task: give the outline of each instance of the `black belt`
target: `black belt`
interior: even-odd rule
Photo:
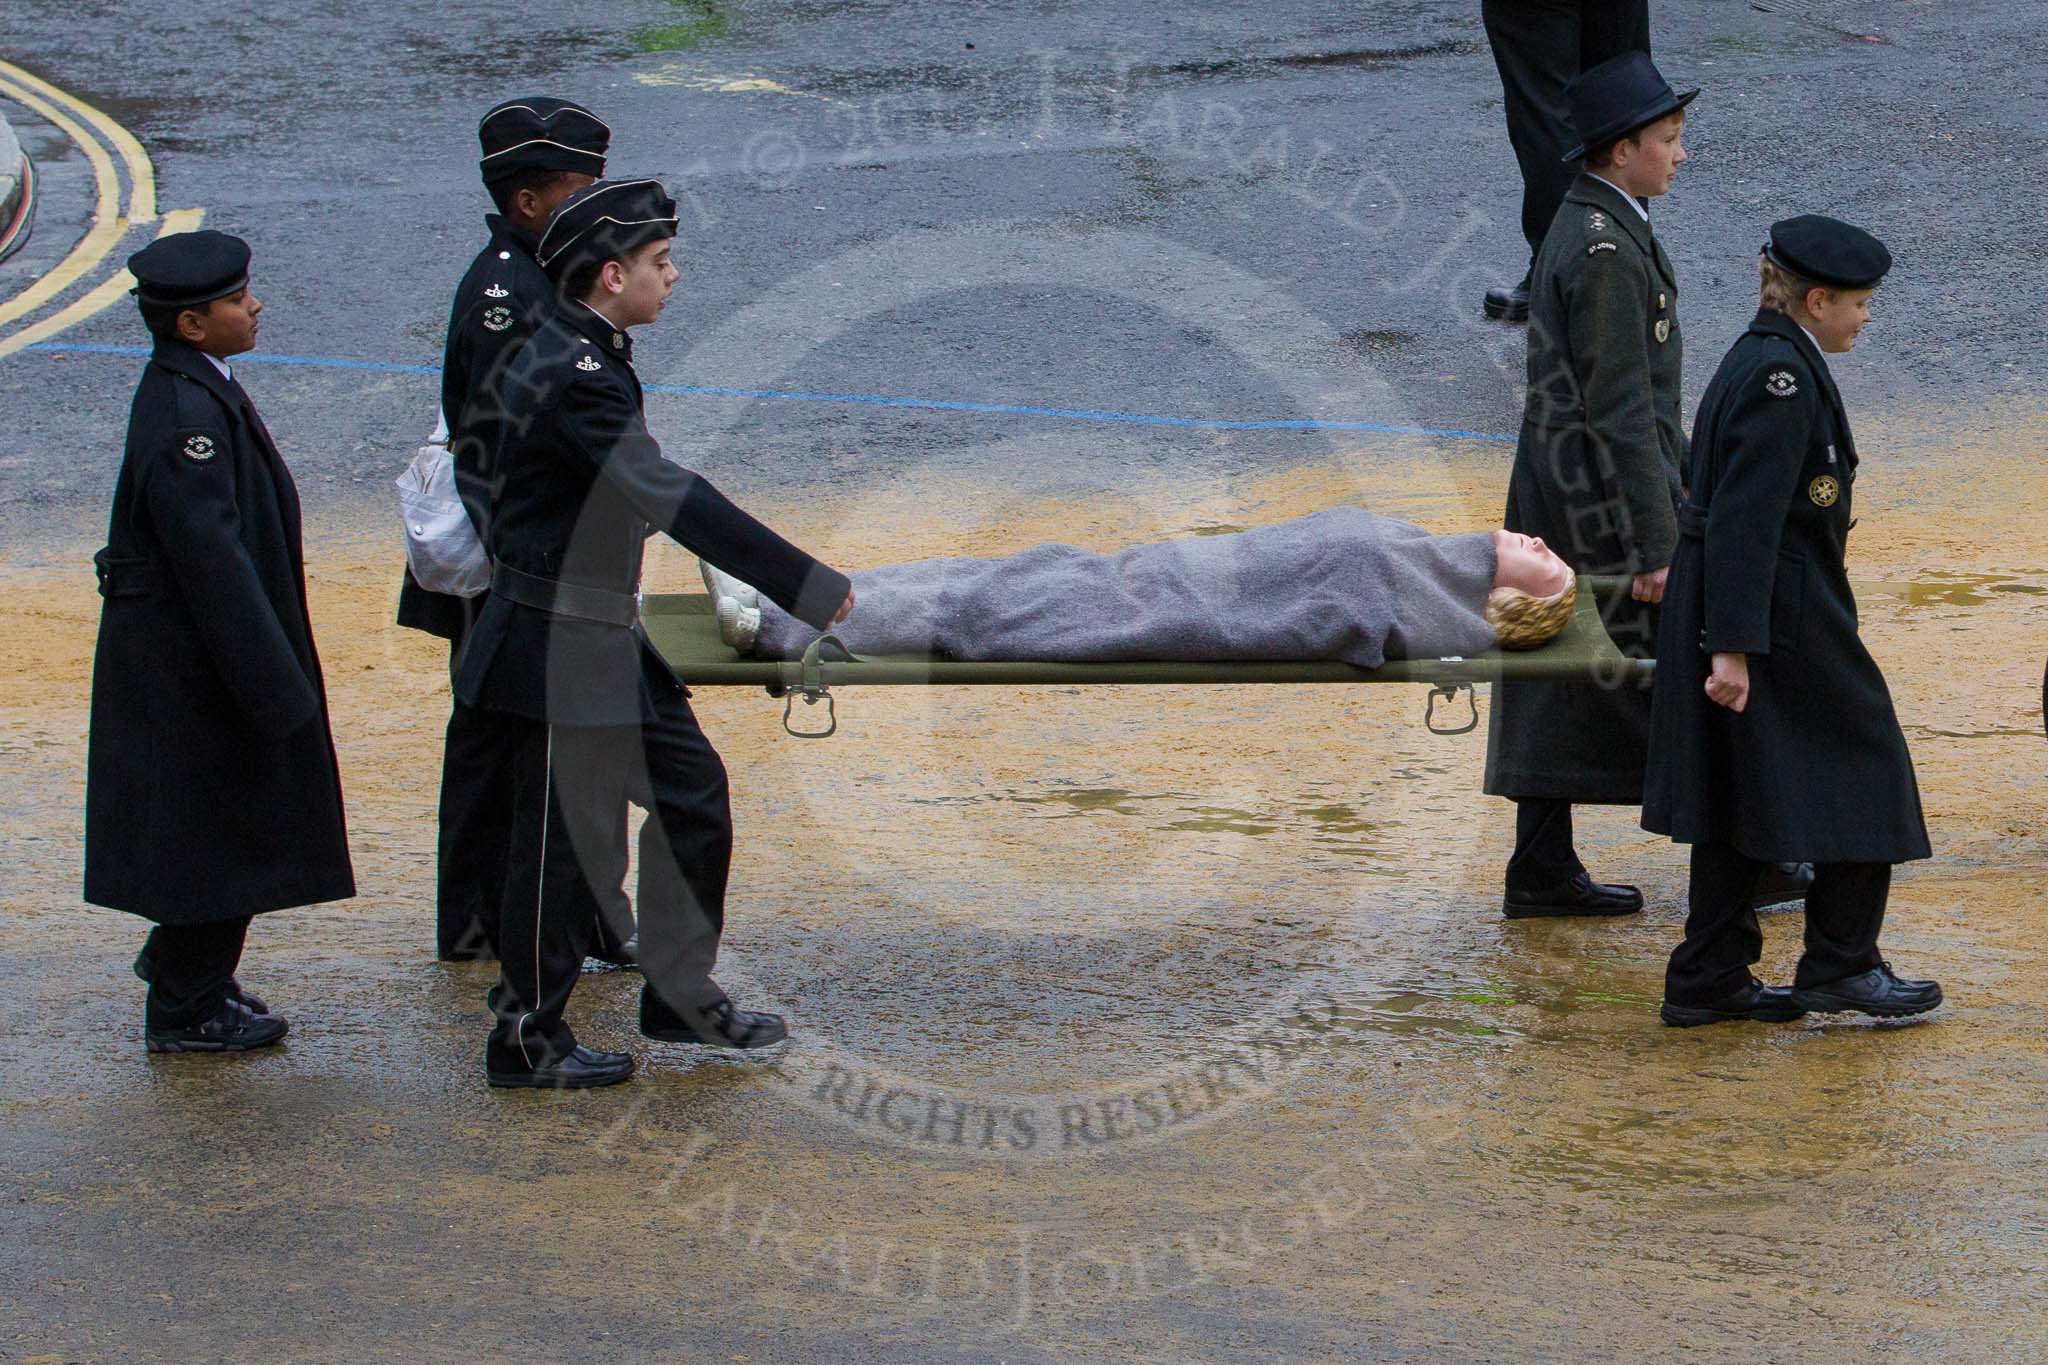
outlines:
[[[1681,502],[1677,509],[1677,524],[1679,534],[1684,537],[1698,540],[1704,538],[1707,525],[1708,511],[1689,502]]]
[[[154,563],[146,557],[116,557],[109,548],[103,548],[92,557],[100,595],[108,599],[152,596],[158,588],[159,578]]]
[[[639,596],[635,593],[625,593],[553,580],[515,570],[500,562],[493,566],[491,592],[515,603],[553,614],[629,627],[639,619]]]

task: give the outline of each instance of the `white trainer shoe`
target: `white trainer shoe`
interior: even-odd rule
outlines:
[[[753,587],[719,570],[700,559],[700,572],[709,593],[715,599],[731,598],[740,608],[757,608],[760,602],[758,591]]]
[[[761,627],[762,615],[759,607],[743,606],[735,597],[721,596],[717,600],[716,615],[722,641],[743,655],[750,652],[757,641]]]

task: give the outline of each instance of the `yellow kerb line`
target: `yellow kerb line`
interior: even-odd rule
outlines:
[[[119,214],[119,183],[112,160],[99,142],[49,101],[0,76],[0,91],[42,114],[86,152],[97,182],[98,197],[91,229],[62,262],[23,291],[0,305],[0,326],[13,321],[43,305],[97,266],[121,239],[131,224]],[[11,70],[3,62],[0,71]]]
[[[135,284],[133,276],[125,268],[58,313],[0,340],[0,358],[55,335],[119,301]],[[157,236],[198,229],[204,218],[204,209],[195,208],[171,211],[163,215]]]
[[[138,140],[117,121],[94,106],[10,63],[0,60],[0,76],[64,105],[93,125],[120,154],[129,171],[131,186],[128,216],[132,223],[142,223],[156,216],[156,192],[152,165]]]

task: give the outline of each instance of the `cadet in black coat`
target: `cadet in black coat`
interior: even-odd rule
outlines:
[[[581,105],[549,96],[505,100],[485,113],[478,126],[481,174],[499,212],[485,217],[489,238],[462,278],[449,313],[441,378],[441,413],[459,490],[473,522],[482,528],[488,515],[495,377],[552,311],[555,289],[532,255],[554,208],[603,173],[610,134],[608,126]],[[487,715],[454,703],[445,740],[437,829],[437,952],[444,961],[487,958],[494,954],[495,928],[507,859],[510,817],[509,749]],[[451,640],[451,675],[469,628],[485,600],[426,591],[406,572],[397,622]],[[626,868],[624,823],[617,830],[612,876],[592,862],[601,883],[593,954],[607,962],[631,962],[632,911],[619,885]]]
[[[1624,650],[1642,656],[1654,643],[1654,612],[1676,537],[1675,507],[1685,443],[1679,409],[1682,348],[1675,272],[1636,197],[1663,195],[1686,156],[1681,140],[1686,106],[1698,92],[1676,93],[1643,53],[1632,53],[1589,71],[1571,86],[1574,122],[1584,140],[1568,154],[1585,162],[1538,255],[1529,339],[1525,414],[1510,477],[1504,525],[1539,538],[1582,573],[1632,576],[1632,597],[1602,604],[1608,630]],[[1646,689],[1614,680],[1612,686],[1557,682],[1502,683],[1493,688],[1484,791],[1517,801],[1516,849],[1506,869],[1504,911],[1510,917],[1630,913],[1643,906],[1636,888],[1593,882],[1573,847],[1572,802],[1639,805],[1650,707]]]
[[[106,546],[95,558],[104,603],[95,660],[88,756],[84,899],[156,922],[136,969],[150,982],[145,1035],[151,1051],[238,1050],[275,1042],[287,1028],[233,978],[252,915],[354,895],[338,771],[305,597],[299,504],[292,478],[256,411],[223,360],[253,347],[261,305],[247,289],[249,249],[236,238],[211,231],[165,236],[130,258],[140,306],[156,340],[134,400]]]
[[[1642,826],[1693,846],[1687,935],[1668,965],[1664,1019],[1679,1026],[1737,1018],[1788,1019],[1808,1010],[1849,1009],[1888,1015],[1919,1013],[1940,1003],[1938,985],[1897,979],[1877,952],[1892,863],[1928,857],[1930,850],[1912,764],[1882,674],[1861,641],[1845,560],[1859,456],[1823,351],[1848,351],[1868,317],[1868,298],[1891,261],[1876,238],[1831,218],[1808,216],[1775,224],[1762,264],[1765,304],[1717,370],[1698,411],[1677,552],[1661,620]],[[1765,863],[1790,859],[1817,864],[1807,901],[1806,946],[1791,991],[1764,986],[1750,974],[1763,943],[1749,894]]]
[[[488,522],[494,581],[455,678],[459,701],[493,713],[516,738],[512,850],[499,926],[500,980],[490,995],[497,1022],[486,1048],[486,1076],[493,1085],[578,1087],[619,1082],[632,1075],[632,1055],[581,1048],[562,1016],[588,939],[593,879],[588,863],[629,799],[649,810],[640,841],[638,897],[642,963],[641,1030],[655,1039],[754,1048],[786,1036],[781,1018],[737,1010],[711,977],[722,926],[732,835],[725,769],[692,717],[685,691],[640,628],[637,599],[645,536],[660,530],[821,629],[851,609],[851,584],[733,505],[707,481],[665,458],[646,427],[628,329],[657,317],[676,276],[667,252],[676,227],[673,202],[655,181],[598,182],[557,210],[538,255],[562,295],[557,310],[521,350],[496,388],[506,419],[498,428]]]

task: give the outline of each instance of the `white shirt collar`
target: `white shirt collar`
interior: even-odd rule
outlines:
[[[1637,197],[1623,190],[1612,182],[1594,172],[1588,171],[1588,175],[1606,185],[1624,199],[1639,215],[1644,222],[1650,222],[1650,214]]]
[[[223,378],[232,379],[231,367],[225,362],[209,353],[201,352],[204,356],[222,376]]]

